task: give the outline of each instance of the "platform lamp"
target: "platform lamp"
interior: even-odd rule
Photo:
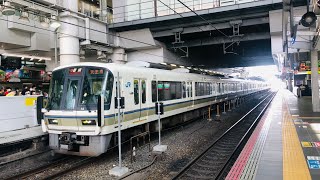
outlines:
[[[57,16],[56,15],[52,15],[51,17],[51,21],[50,26],[51,27],[55,29],[59,28],[61,25],[61,24],[58,20]]]
[[[6,16],[10,16],[15,14],[15,10],[11,5],[10,1],[3,1],[3,5],[2,14]]]
[[[29,22],[29,16],[28,12],[22,10],[21,13],[20,18],[19,16],[19,20],[20,20],[24,21]]]
[[[300,21],[301,25],[305,27],[309,27],[313,25],[316,22],[317,18],[314,12],[310,12],[309,9],[309,0],[307,0],[307,11],[302,17]],[[319,0],[317,2],[318,7],[319,6],[318,3],[319,5]]]
[[[39,18],[41,26],[47,28],[50,26],[50,22],[49,18],[48,18],[44,16],[40,16]]]

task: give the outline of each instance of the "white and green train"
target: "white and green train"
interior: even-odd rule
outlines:
[[[112,135],[118,130],[117,117],[118,110],[115,104],[117,88],[120,87],[120,96],[124,98],[125,107],[121,111],[121,116],[122,122],[121,127],[124,133],[128,132],[133,129],[138,129],[146,124],[155,125],[158,116],[155,112],[155,102],[163,102],[164,106],[164,114],[161,115],[163,126],[169,126],[195,118],[201,115],[204,110],[207,110],[210,105],[235,98],[247,95],[255,92],[267,90],[269,87],[265,82],[236,79],[222,79],[214,76],[184,72],[177,70],[167,70],[143,67],[134,67],[126,65],[107,63],[79,63],[71,65],[58,67],[53,71],[49,95],[49,102],[42,123],[42,127],[44,131],[49,133],[49,142],[50,148],[54,149],[56,153],[70,154],[84,156],[97,156],[107,151]],[[98,105],[99,97],[102,97],[104,106]],[[98,113],[103,113],[104,115],[98,117]],[[118,79],[119,73],[119,86],[117,85]]]

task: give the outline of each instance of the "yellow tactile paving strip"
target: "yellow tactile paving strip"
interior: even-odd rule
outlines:
[[[289,111],[286,103],[284,99],[283,101],[282,110],[283,114],[282,129],[283,154],[283,179],[286,180],[311,180],[311,178],[309,170],[300,143],[293,121],[292,117]]]

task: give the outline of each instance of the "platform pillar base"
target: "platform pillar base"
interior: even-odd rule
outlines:
[[[121,168],[118,166],[115,167],[109,170],[109,175],[118,176],[118,177],[122,176],[130,171],[129,170],[127,167],[121,167]]]
[[[166,145],[157,145],[153,147],[153,151],[160,152],[165,152],[166,151],[168,146]]]

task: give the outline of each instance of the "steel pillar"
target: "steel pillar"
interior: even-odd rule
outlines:
[[[61,24],[59,36],[60,52],[60,65],[66,65],[74,63],[80,62],[79,52],[80,50],[80,45],[78,36],[79,34],[78,19],[79,18],[73,17],[77,15],[68,11],[65,11],[59,14],[60,18],[60,22]],[[78,1],[64,1],[64,6],[66,9],[70,9],[71,11],[78,12]]]
[[[312,96],[312,107],[314,112],[320,112],[319,97],[319,84],[318,79],[319,81],[318,68],[318,54],[317,50],[311,50],[311,78]]]
[[[218,103],[216,107],[217,112],[216,116],[219,117],[220,117],[220,105]]]
[[[233,101],[228,101],[228,111],[231,111],[231,102]]]
[[[224,101],[223,106],[223,110],[222,114],[226,114],[226,105]]]

